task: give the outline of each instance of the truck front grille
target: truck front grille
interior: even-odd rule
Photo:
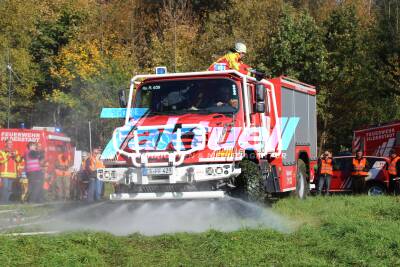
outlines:
[[[209,183],[201,183],[191,184],[187,183],[177,184],[156,184],[140,185],[124,186],[118,189],[116,193],[140,193],[163,192],[183,192],[200,191],[204,191],[213,190],[214,188],[212,184],[208,182]]]

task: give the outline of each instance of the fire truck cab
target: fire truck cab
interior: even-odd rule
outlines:
[[[214,198],[221,198],[227,193],[252,199],[263,197],[267,194],[284,194],[295,191],[301,199],[307,194],[317,157],[316,108],[316,92],[314,87],[283,76],[260,81],[233,70],[197,72],[152,75],[139,75],[132,77],[127,107],[122,109],[103,109],[101,117],[108,118],[126,117],[124,125],[115,130],[102,155],[106,168],[98,170],[97,177],[102,181],[116,183],[117,192],[109,197],[113,200],[181,199]]]

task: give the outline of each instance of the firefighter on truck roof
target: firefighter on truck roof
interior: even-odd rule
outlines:
[[[239,43],[235,43],[235,45],[233,49],[232,48],[230,52],[221,57],[208,68],[209,71],[213,71],[217,70],[219,64],[221,64],[225,65],[225,69],[237,70],[241,73],[246,75],[250,75],[250,66],[246,65],[242,61],[247,51],[246,45],[242,43],[238,42]]]
[[[400,176],[400,158],[397,154],[395,150],[392,149],[390,152],[390,161],[387,167],[387,168],[389,175],[389,187],[388,189],[389,193],[397,195],[399,194],[399,182],[398,180]]]
[[[1,200],[2,203],[7,203],[9,202],[12,191],[14,181],[16,181],[17,177],[18,164],[22,162],[22,157],[18,153],[13,147],[13,143],[9,138],[6,141],[5,149],[0,151],[0,177],[2,181]]]
[[[364,192],[365,184],[365,179],[368,175],[369,167],[367,159],[363,156],[363,151],[359,150],[358,150],[355,157],[352,162],[352,174],[351,172],[352,180],[352,189],[353,193],[358,194],[360,194]]]

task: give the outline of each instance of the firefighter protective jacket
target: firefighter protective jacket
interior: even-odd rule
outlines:
[[[248,75],[250,75],[249,68],[249,66],[241,62],[240,58],[240,54],[236,52],[231,52],[226,54],[211,65],[208,69],[210,71],[214,71],[215,69],[215,64],[220,63],[224,63],[228,70],[229,69],[236,70],[243,74]]]
[[[0,151],[0,178],[9,178],[13,179],[17,178],[18,168],[18,164],[22,162],[22,158],[18,153],[18,152],[14,150],[12,151],[8,151],[2,150],[4,151]]]

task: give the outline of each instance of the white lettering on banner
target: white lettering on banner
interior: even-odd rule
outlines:
[[[0,141],[3,141],[10,140],[14,142],[38,142],[40,138],[40,134],[39,133],[23,132],[2,132],[0,137]]]
[[[368,141],[372,141],[386,139],[395,137],[395,129],[393,128],[387,128],[389,129],[375,130],[377,131],[368,132],[366,135],[366,140]]]

